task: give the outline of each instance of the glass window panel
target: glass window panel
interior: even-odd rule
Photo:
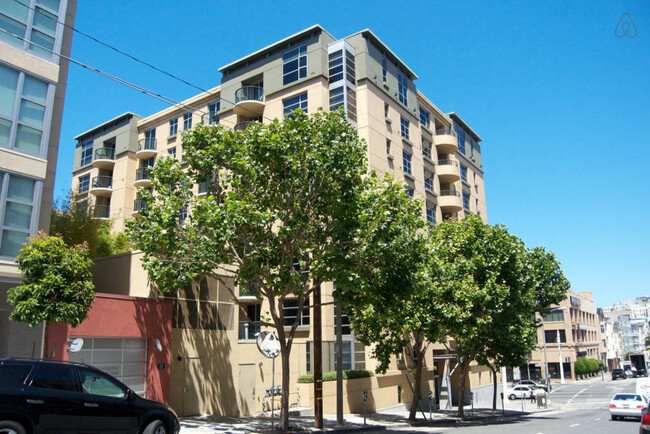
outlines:
[[[6,206],[4,220],[4,226],[11,227],[22,229],[29,230],[31,225],[32,206],[11,202],[7,201]]]
[[[18,72],[2,66],[0,66],[0,115],[9,117],[13,116],[16,92],[18,80]]]
[[[4,15],[0,14],[0,29],[4,30],[9,33],[14,34],[20,37],[24,38],[26,33],[26,26],[23,24]],[[8,34],[0,30],[0,40],[4,41],[13,45],[22,46],[24,41],[14,36]]]
[[[57,13],[58,13],[59,10],[60,0],[37,0],[36,3],[40,5],[44,6]]]
[[[45,9],[37,8],[36,7],[33,22],[33,26],[46,33],[50,35],[54,35],[56,31],[56,23],[57,17],[51,13],[44,10]]]
[[[31,179],[22,177],[15,176],[11,176],[10,178],[8,191],[6,196],[10,199],[18,200],[31,203],[33,202],[34,193],[35,185],[35,181]]]
[[[26,76],[24,81],[23,90],[23,96],[40,103],[45,104],[47,99],[48,83]]]
[[[0,242],[0,256],[7,256],[14,257],[16,256],[29,235],[29,233],[24,232],[20,232],[8,230],[4,230],[2,234],[2,239]]]
[[[15,144],[15,148],[27,153],[36,154],[40,154],[42,131],[22,125],[18,125],[17,132]]]
[[[83,392],[89,394],[105,396],[109,397],[122,398],[126,396],[126,390],[112,379],[98,372],[81,368],[78,369],[80,377]]]
[[[27,21],[29,9],[24,5],[20,2],[16,1],[6,1],[0,3],[0,12],[1,12],[20,21],[25,22]]]
[[[2,119],[0,119],[0,146],[3,146],[8,147],[9,145],[9,141],[11,126],[12,122]]]
[[[45,107],[31,102],[30,101],[22,100],[20,109],[19,120],[22,122],[28,123],[39,128],[43,128],[43,122],[45,110]]]
[[[33,29],[30,41],[37,45],[30,45],[30,49],[35,52],[47,58],[52,56],[52,53],[47,50],[52,50],[54,46],[54,38],[43,33]]]

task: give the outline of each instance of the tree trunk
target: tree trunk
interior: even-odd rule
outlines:
[[[289,399],[290,377],[290,351],[284,344],[281,351],[282,371],[282,382],[281,405],[280,424],[280,428],[283,432],[289,429]]]
[[[494,369],[491,368],[493,375],[493,386],[494,384],[493,391],[493,403],[492,414],[495,415],[497,411],[497,391],[498,385],[497,376],[497,372],[496,368]]]
[[[412,353],[414,357],[414,369],[415,373],[414,384],[414,393],[409,414],[409,421],[415,421],[418,408],[418,402],[421,396],[422,369],[424,356],[421,351],[422,343],[420,339],[416,338],[416,341],[412,349]]]
[[[467,369],[469,362],[465,360],[461,362],[460,371],[461,376],[460,380],[460,384],[458,400],[458,417],[463,419],[464,415],[464,399],[465,385],[465,381]]]

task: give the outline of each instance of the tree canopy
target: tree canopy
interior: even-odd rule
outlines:
[[[175,291],[204,275],[220,280],[237,298],[237,289],[226,276],[232,276],[239,287],[251,285],[269,304],[270,320],[264,323],[276,329],[281,346],[283,376],[281,426],[285,430],[288,424],[289,358],[293,336],[303,311],[310,306],[310,297],[322,282],[334,280],[336,267],[343,262],[351,245],[366,167],[366,148],[342,112],[330,113],[319,112],[310,116],[298,110],[281,122],[277,120],[265,125],[253,121],[245,131],[232,131],[221,126],[198,126],[183,134],[183,161],[189,165],[185,171],[174,158],[160,158],[151,173],[152,191],[140,190],[141,198],[149,206],[141,210],[139,218],[128,222],[129,232],[136,247],[144,251],[143,263],[153,281],[164,291]],[[283,306],[287,299],[297,299],[297,316],[286,333]],[[192,190],[198,184],[206,186],[206,194],[198,198]]]
[[[76,328],[86,317],[95,295],[91,272],[92,261],[85,246],[81,245],[68,247],[61,238],[46,235],[42,232],[30,238],[17,255],[16,261],[24,278],[19,284],[8,290],[8,302],[15,306],[9,318],[17,322],[27,323],[32,327],[44,321],[53,322],[65,322]]]

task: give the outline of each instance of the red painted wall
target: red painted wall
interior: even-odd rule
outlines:
[[[49,357],[61,360],[68,360],[68,354],[66,341],[70,336],[93,337],[136,337],[147,338],[147,398],[165,402],[169,402],[172,313],[172,301],[98,293],[89,313],[88,318],[77,327],[73,328],[64,323],[49,324],[46,332],[47,350]],[[156,350],[154,341],[157,337],[161,341],[162,351]],[[164,369],[158,369],[158,364],[164,364]]]

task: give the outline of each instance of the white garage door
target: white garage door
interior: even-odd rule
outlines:
[[[81,362],[95,367],[113,376],[128,386],[141,396],[146,398],[146,338],[95,338],[82,336],[83,346],[79,352],[69,354],[69,360],[75,362]]]

